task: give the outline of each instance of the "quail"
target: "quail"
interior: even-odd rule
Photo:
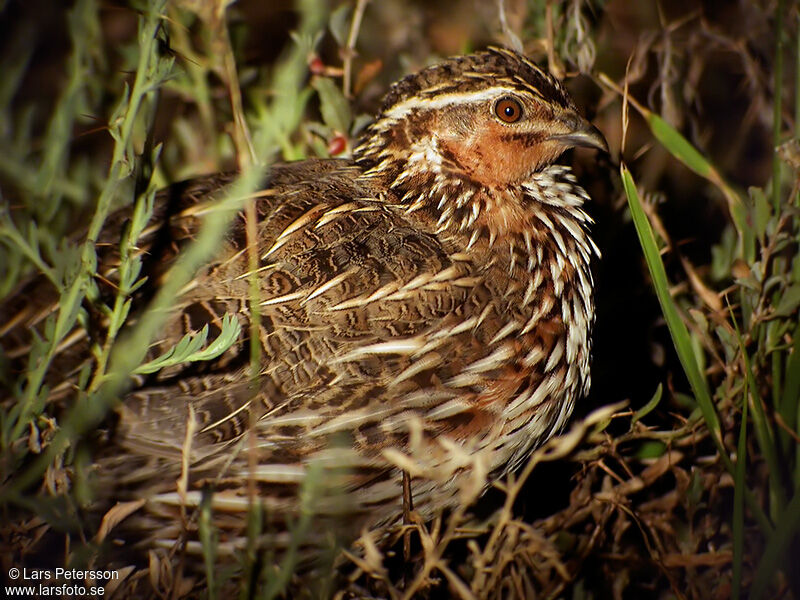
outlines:
[[[267,546],[293,543],[279,523],[296,522],[304,510],[359,528],[388,526],[402,520],[405,475],[414,509],[426,519],[458,502],[464,474],[479,464],[489,481],[515,468],[538,445],[564,426],[576,402],[589,391],[593,293],[590,263],[599,253],[588,232],[592,221],[583,208],[589,199],[568,167],[554,163],[565,150],[577,146],[608,150],[602,134],[581,116],[562,84],[517,51],[494,48],[447,60],[396,82],[349,158],[305,160],[271,167],[256,198],[258,337],[250,338],[251,276],[243,216],[236,221],[212,261],[203,267],[179,298],[151,354],[165,352],[186,334],[208,327],[212,338],[230,314],[242,325],[237,342],[215,360],[176,366],[135,380],[118,406],[107,444],[97,455],[93,472],[107,509],[115,501],[138,503],[109,536],[119,544],[203,560],[196,509],[208,506],[218,536],[217,555],[235,555],[247,547],[247,516],[255,504],[267,522],[259,533]],[[235,176],[219,175],[172,186],[158,197],[151,222],[138,241],[149,284],[136,293],[133,312],[142,306],[181,248],[196,234],[202,214]],[[113,299],[124,213],[112,219],[98,247],[98,287]],[[8,302],[0,343],[9,357],[26,344],[26,331],[41,325],[43,310],[27,304],[10,317]],[[79,331],[69,349],[74,365],[87,361],[90,331]],[[50,394],[68,397],[75,385],[58,374]],[[251,376],[251,344],[259,345],[258,374]],[[185,489],[175,485],[185,475]]]

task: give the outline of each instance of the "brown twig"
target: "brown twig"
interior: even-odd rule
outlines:
[[[342,87],[344,96],[350,99],[351,95],[352,69],[352,60],[355,55],[355,47],[363,16],[365,9],[370,0],[357,0],[348,36],[346,48],[343,51],[343,80]]]

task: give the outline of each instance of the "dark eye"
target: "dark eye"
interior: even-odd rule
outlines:
[[[499,100],[495,106],[495,114],[504,122],[509,123],[513,123],[519,120],[522,115],[522,106],[518,101],[512,98],[507,97]]]

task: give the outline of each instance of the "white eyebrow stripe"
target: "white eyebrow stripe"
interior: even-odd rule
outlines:
[[[492,99],[502,95],[518,93],[519,90],[509,87],[492,87],[477,91],[453,93],[434,96],[430,98],[424,98],[412,97],[394,106],[383,114],[384,117],[388,117],[394,119],[401,119],[414,109],[421,108],[433,110],[441,109],[449,105],[480,101]]]

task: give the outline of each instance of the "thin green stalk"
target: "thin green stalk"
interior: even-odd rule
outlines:
[[[797,40],[795,60],[795,92],[794,96],[795,100],[795,110],[794,133],[794,137],[800,139],[800,35],[796,35]],[[800,191],[794,198],[795,206],[800,206]],[[797,23],[797,27],[800,28],[800,12],[798,12]]]
[[[250,340],[257,340],[261,339],[261,315],[260,311],[261,293],[259,270],[259,258],[256,201],[252,198],[247,204],[245,211],[247,238],[248,270],[250,326]],[[259,454],[255,429],[258,418],[256,406],[261,372],[261,360],[262,344],[258,342],[249,343],[250,351],[250,387],[251,401],[249,406],[250,416],[247,437],[247,456],[250,473],[255,473]],[[262,523],[256,482],[253,476],[249,476],[247,490],[249,504],[247,550],[245,557],[245,569],[249,572],[258,564],[257,557],[259,530],[254,528]]]
[[[781,413],[789,427],[794,426],[795,433],[800,434],[800,411],[798,405],[800,401],[800,323],[793,330],[793,343],[791,351],[786,360],[786,376],[781,403]],[[800,490],[800,444],[795,444],[796,448],[795,453],[794,475],[793,479],[796,490]]]
[[[796,42],[795,67],[795,123],[795,137],[800,139],[800,35],[796,35]],[[800,12],[798,12],[797,19],[797,25],[800,29]]]
[[[5,39],[4,56],[0,57],[0,71],[3,75],[0,79],[0,113],[6,113],[12,100],[18,91],[26,73],[31,58],[37,48],[37,31],[33,25],[32,20],[19,20],[6,32],[9,37]],[[4,119],[8,116],[3,114]]]
[[[99,198],[97,208],[91,220],[87,238],[81,249],[80,268],[73,280],[62,289],[58,315],[44,356],[34,365],[29,365],[28,377],[20,407],[20,415],[12,432],[11,440],[18,438],[27,427],[46,374],[62,340],[73,328],[90,279],[96,271],[96,254],[95,245],[112,203],[122,182],[130,173],[134,158],[132,150],[131,133],[143,98],[154,91],[167,75],[172,65],[172,59],[160,60],[157,37],[161,24],[161,16],[166,0],[151,0],[140,26],[139,36],[141,53],[139,57],[133,89],[125,95],[116,113],[122,121],[119,128],[114,127],[113,116],[111,133],[115,140],[109,176]]]
[[[771,353],[770,361],[771,365],[771,391],[772,405],[775,409],[780,410],[781,393],[783,381],[782,362],[782,353],[776,351]],[[769,323],[766,328],[767,330],[767,338],[771,337],[772,329]]]
[[[172,47],[176,52],[185,57],[184,64],[184,70],[189,81],[188,85],[190,94],[197,109],[203,126],[205,137],[210,140],[214,139],[216,134],[216,121],[211,99],[211,92],[209,86],[209,69],[204,58],[195,52],[190,34],[190,24],[183,25],[177,7],[173,2],[170,6],[170,17],[178,25],[170,29],[170,38]],[[181,78],[177,78],[170,84],[178,87],[178,92],[183,94],[188,92],[179,83]]]
[[[136,248],[139,237],[151,218],[154,206],[155,190],[150,188],[142,197],[138,198],[126,234],[121,241],[119,273],[119,285],[112,310],[108,318],[108,327],[103,345],[96,357],[96,364],[93,377],[87,388],[89,393],[94,392],[102,382],[110,354],[119,332],[123,326],[129,312],[131,304],[131,293],[144,282],[139,276],[141,269],[141,259],[130,252]]]
[[[198,527],[198,531],[201,543],[206,576],[206,587],[208,594],[208,600],[217,600],[219,591],[218,584],[216,579],[217,549],[219,541],[219,535],[213,519],[212,493],[209,489],[203,492],[200,509],[200,515]]]
[[[781,481],[781,471],[777,459],[775,436],[770,428],[758,390],[750,360],[745,347],[738,324],[732,312],[731,317],[744,366],[745,384],[745,391],[749,391],[749,396],[746,392],[743,398],[743,403],[752,402],[752,418],[755,428],[756,437],[762,454],[766,460],[770,485],[770,513],[776,518],[785,505],[786,498]]]
[[[778,0],[778,5],[776,13],[776,28],[774,77],[773,110],[773,148],[777,148],[781,144],[782,120],[783,73],[784,15],[784,0]],[[782,160],[777,151],[773,153],[772,193],[773,209],[776,215],[780,213],[782,178]],[[770,357],[772,374],[773,407],[780,408],[780,384],[782,377],[782,362],[780,353],[774,351]],[[765,432],[763,427],[759,426],[759,420],[754,410],[754,421],[757,427],[756,432],[761,446]],[[772,508],[775,508],[774,502],[782,498],[775,495],[774,485],[771,495]],[[772,301],[776,304],[779,299],[777,292],[772,295]],[[774,438],[770,454],[774,455]],[[776,269],[779,265],[773,264]],[[773,469],[770,463],[770,471]]]
[[[23,396],[19,403],[19,414],[9,439],[16,439],[23,434],[36,410],[45,376],[62,340],[73,328],[90,279],[96,271],[95,243],[121,183],[130,172],[133,159],[131,133],[142,99],[156,89],[168,74],[172,64],[172,59],[160,60],[157,36],[161,23],[161,16],[166,0],[152,0],[140,21],[139,37],[141,49],[133,89],[125,94],[115,113],[117,121],[122,121],[116,128],[113,117],[111,132],[115,142],[107,183],[102,192],[89,229],[88,237],[80,252],[80,268],[72,280],[61,291],[58,313],[43,356],[39,356],[36,364],[30,364]],[[80,400],[67,418],[52,444],[26,472],[4,489],[0,497],[12,496],[35,481],[54,457],[65,447],[73,432],[81,429],[77,424],[83,422],[84,428],[96,422],[106,411],[100,406],[87,405]]]
[[[299,517],[290,529],[290,541],[274,578],[267,577],[266,585],[262,588],[260,596],[261,600],[271,600],[283,594],[299,561],[299,552],[301,543],[307,540],[311,534],[312,520],[315,513],[315,503],[323,492],[325,472],[322,463],[312,463],[307,468],[299,493],[300,507]],[[265,565],[264,568],[270,569],[272,565]]]
[[[252,503],[249,508],[246,520],[246,534],[247,543],[242,560],[243,582],[240,591],[239,598],[250,599],[255,597],[259,582],[259,576],[265,565],[278,564],[270,548],[265,549],[259,548],[259,538],[264,531],[266,520],[264,506],[260,503]],[[261,550],[261,561],[258,555]]]
[[[775,62],[773,72],[774,79],[773,108],[773,147],[779,146],[781,142],[782,116],[783,65],[783,42],[784,34],[783,30],[784,0],[778,0],[776,16]],[[773,202],[773,207],[776,214],[780,212],[781,188],[781,159],[778,153],[774,153],[773,160],[772,190]]]
[[[741,592],[744,551],[744,491],[746,487],[745,470],[746,466],[748,401],[748,384],[745,380],[744,397],[737,449],[734,479],[734,500],[732,524],[734,549],[733,553],[732,594],[733,600],[738,600]]]

